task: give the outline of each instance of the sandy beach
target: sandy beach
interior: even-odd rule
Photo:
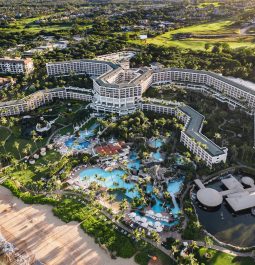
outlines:
[[[77,223],[73,222],[66,224],[52,214],[52,206],[42,205],[26,205],[20,200],[13,196],[9,190],[0,186],[0,231],[6,239],[20,249],[25,250],[36,259],[48,265],[123,265],[135,265],[134,259],[122,259],[112,260],[107,252],[96,244],[93,239],[83,232]],[[16,205],[11,207],[12,203]]]

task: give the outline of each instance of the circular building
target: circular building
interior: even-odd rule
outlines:
[[[221,194],[216,190],[211,188],[203,188],[205,189],[200,189],[197,193],[197,198],[199,202],[203,205],[207,207],[216,207],[223,203],[223,198]]]
[[[254,180],[250,177],[249,177],[245,176],[247,177],[242,177],[241,181],[244,185],[252,187],[253,185],[254,187]]]

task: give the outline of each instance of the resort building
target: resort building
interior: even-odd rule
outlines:
[[[108,54],[98,56],[95,58],[96,60],[112,62],[112,63],[120,65],[123,69],[129,69],[130,67],[130,59],[135,56],[136,52],[132,51],[123,51],[119,52]]]
[[[172,83],[184,88],[200,90],[203,93],[209,93],[218,100],[222,102],[226,102],[234,107],[238,106],[245,108],[247,112],[254,112],[255,104],[255,90],[252,89],[235,82],[221,75],[212,72],[206,71],[202,71],[187,69],[177,69],[171,68],[167,69],[161,68],[154,71],[153,76],[153,84],[157,84]]]
[[[222,183],[225,189],[221,191],[218,191],[214,189],[205,187],[203,183],[198,179],[194,180],[199,189],[197,193],[197,199],[203,206],[211,208],[217,207],[222,204],[224,198],[229,206],[231,207],[234,212],[237,212],[253,208],[255,207],[255,187],[254,180],[249,177],[242,177],[240,181],[236,178],[230,174],[225,178],[221,179],[221,183]]]
[[[55,99],[75,99],[85,101],[92,101],[91,90],[86,90],[86,89],[71,87],[66,87],[64,88],[57,88],[49,90],[44,90],[36,92],[22,99],[5,102],[0,102],[0,116],[5,116],[18,115],[21,113],[27,112],[35,109],[41,106],[53,101]]]
[[[152,111],[158,113],[167,114],[175,116],[184,123],[184,128],[181,132],[181,137],[180,141],[194,154],[197,156],[207,164],[207,166],[212,167],[213,164],[216,164],[221,162],[225,163],[227,158],[227,148],[222,148],[217,145],[201,133],[203,126],[204,116],[190,107],[181,103],[175,102],[170,102],[152,99],[145,99],[141,105],[141,109],[145,111]]]
[[[137,69],[132,69],[116,64],[126,58],[124,54],[111,54],[104,57],[109,61],[92,60],[77,60],[49,63],[46,64],[47,72],[49,76],[64,76],[72,74],[78,75],[83,74],[89,75],[93,81],[92,95],[83,89],[74,91],[73,88],[68,88],[37,92],[22,100],[8,102],[0,104],[1,115],[14,115],[37,107],[56,98],[73,98],[87,101],[91,101],[90,106],[96,111],[116,113],[120,115],[125,115],[133,112],[139,108],[160,113],[174,115],[184,123],[184,128],[181,134],[181,141],[187,148],[210,166],[214,164],[226,161],[227,153],[227,148],[220,147],[206,137],[201,132],[205,117],[190,107],[178,102],[170,102],[153,99],[148,102],[142,98],[143,93],[152,85],[158,85],[171,83],[184,88],[198,90],[203,93],[210,94],[218,100],[222,102],[226,102],[235,108],[237,106],[245,109],[247,113],[253,114],[255,106],[255,90],[236,83],[227,78],[212,72],[185,69],[165,68],[162,65],[155,63],[150,67],[146,67]],[[134,54],[127,54],[128,58]],[[112,60],[115,62],[108,62]]]
[[[91,76],[99,76],[105,73],[106,72],[111,71],[114,69],[118,68],[119,66],[109,62],[100,61],[92,60],[71,60],[73,61],[56,62],[52,63],[48,63],[46,64],[47,74],[50,76],[67,76],[73,74],[77,75],[81,74],[85,74]]]
[[[203,93],[210,94],[218,100],[229,104],[234,107],[246,108],[247,113],[253,113],[255,106],[255,90],[242,85],[218,74],[212,72],[187,69],[164,68],[154,63],[151,68],[129,69],[129,67],[123,67],[112,62],[93,60],[73,60],[46,64],[47,72],[49,76],[57,76],[73,74],[86,74],[93,77],[94,99],[94,108],[98,110],[123,114],[130,113],[137,107],[137,103],[141,98],[141,93],[145,92],[151,85],[158,85],[171,83],[184,88],[198,90]],[[115,58],[112,54],[105,57]],[[125,107],[127,110],[125,113]]]
[[[7,74],[27,74],[31,73],[34,69],[33,62],[31,58],[21,59],[2,58],[0,58],[0,59],[0,73]]]

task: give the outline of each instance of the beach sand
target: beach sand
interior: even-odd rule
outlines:
[[[51,206],[45,205],[27,205],[12,195],[10,191],[0,185],[0,231],[6,239],[20,249],[25,250],[36,259],[48,265],[94,265],[135,265],[134,259],[123,259],[119,258],[115,260],[111,259],[107,252],[94,242],[94,239],[85,234],[76,222],[65,223],[53,215]],[[11,207],[12,203],[16,205]]]

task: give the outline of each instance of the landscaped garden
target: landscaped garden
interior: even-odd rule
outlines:
[[[3,165],[9,165],[12,160],[12,165],[3,171],[3,177],[4,185],[10,189],[15,195],[27,203],[45,203],[53,205],[53,213],[65,222],[75,221],[79,222],[83,230],[90,235],[104,248],[108,249],[113,257],[118,256],[126,258],[134,256],[138,264],[147,264],[151,256],[155,255],[160,258],[163,264],[174,264],[171,257],[157,249],[157,245],[169,237],[176,235],[184,241],[191,239],[205,242],[206,238],[197,219],[188,196],[181,198],[180,193],[195,176],[195,172],[205,172],[203,164],[179,143],[180,131],[184,126],[177,119],[168,115],[161,115],[154,113],[138,111],[128,116],[116,117],[109,115],[89,119],[91,112],[79,103],[74,101],[69,102],[57,102],[41,108],[21,117],[1,119],[3,126],[10,122],[11,136],[2,147],[8,153],[2,161]],[[238,130],[238,128],[230,128],[228,123],[223,123],[228,114],[226,105],[216,105],[214,114],[209,113],[208,104],[212,104],[214,99],[201,96],[199,107],[196,94],[166,86],[153,88],[147,92],[147,96],[156,95],[179,100],[179,96],[195,108],[206,114],[207,121],[211,121],[212,127],[207,123],[204,128],[209,137],[214,137],[213,132],[217,130],[216,122],[222,123],[221,129],[225,131],[224,138],[230,142],[231,136],[230,130]],[[55,118],[53,130],[39,138],[40,134],[34,133],[36,124],[41,123],[40,128]],[[172,249],[166,254],[174,254],[179,260],[178,252],[183,248],[181,243],[169,243],[167,247]],[[46,142],[52,134],[54,139],[67,138],[63,143],[67,149],[66,153],[61,152],[61,148],[57,140],[50,143]],[[211,252],[211,260],[219,261],[232,258],[232,256],[222,256],[217,252]],[[181,259],[185,264],[194,260],[205,259],[197,254],[193,257],[191,253],[186,257]],[[2,127],[4,140],[8,136],[7,127]],[[242,134],[250,134],[250,128],[242,128]],[[28,148],[30,132],[32,136],[33,147]],[[217,120],[214,116],[219,108],[222,114]],[[240,112],[234,111],[232,115],[243,115],[243,119],[249,118]],[[188,219],[184,227],[185,219],[181,207],[183,202],[183,209]],[[250,258],[240,260],[249,264]],[[8,141],[12,141],[23,144],[17,145]],[[215,137],[219,142],[222,137]],[[22,123],[24,118],[29,120]],[[175,251],[175,244],[179,250]],[[16,160],[25,157],[22,161]],[[243,154],[244,160],[247,155]]]

